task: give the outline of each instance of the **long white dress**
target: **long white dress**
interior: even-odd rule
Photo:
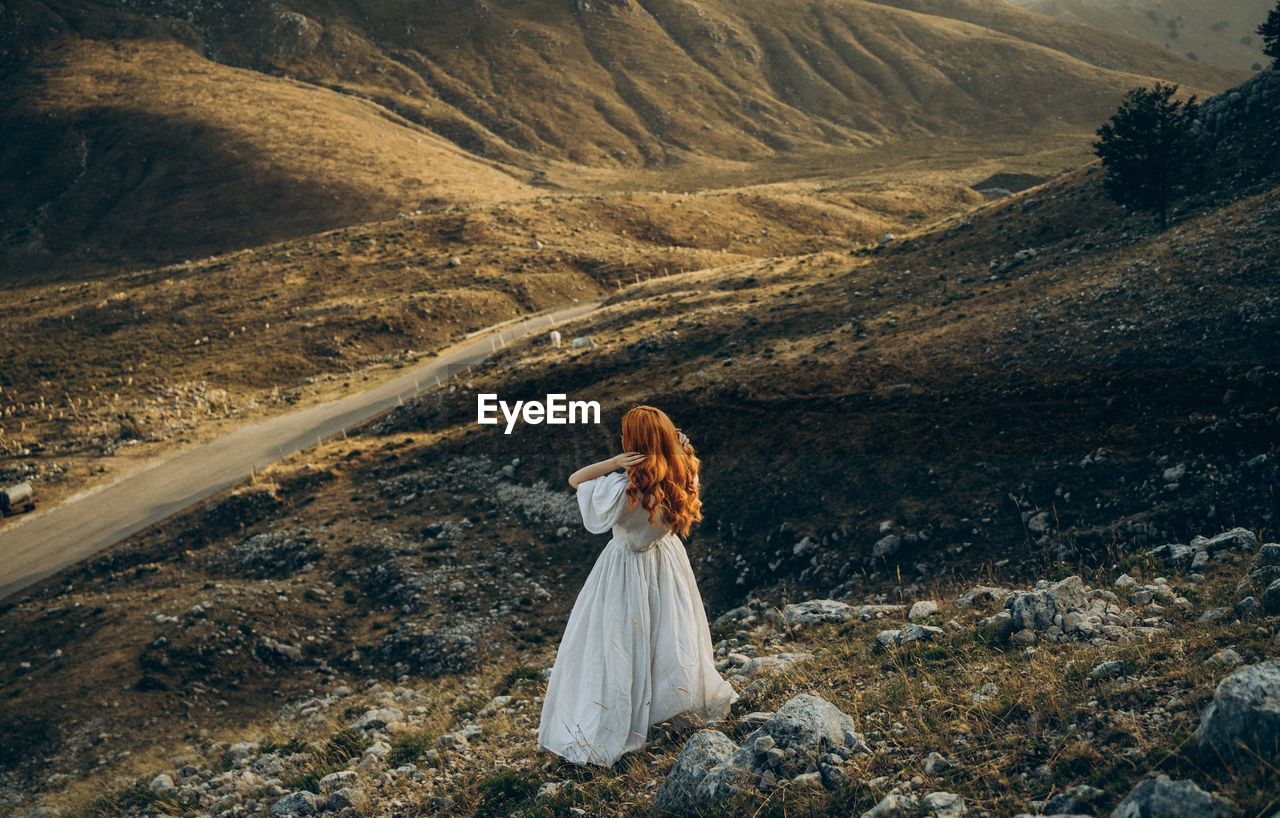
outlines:
[[[648,513],[638,505],[628,509],[626,473],[615,472],[579,485],[577,496],[585,527],[594,534],[612,529],[613,536],[597,560],[575,602],[551,672],[539,730],[539,745],[571,761],[610,766],[623,754],[642,747],[649,727],[686,712],[706,720],[723,719],[737,694],[715,669],[707,618],[682,541],[676,534],[648,524]]]

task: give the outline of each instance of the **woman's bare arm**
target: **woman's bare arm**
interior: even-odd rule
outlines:
[[[643,461],[646,456],[642,454],[631,452],[626,452],[602,461],[585,466],[573,473],[568,480],[570,486],[576,490],[580,484],[602,476],[620,468],[627,468]]]

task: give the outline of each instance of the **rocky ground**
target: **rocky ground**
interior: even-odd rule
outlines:
[[[877,599],[814,599],[777,607],[756,598],[715,621],[718,667],[742,694],[727,722],[694,732],[690,725],[660,725],[648,746],[610,770],[575,768],[539,752],[534,744],[549,649],[526,656],[520,664],[487,664],[474,675],[445,675],[431,682],[414,671],[396,681],[365,681],[340,672],[233,740],[205,736],[102,789],[21,811],[19,815],[333,815],[343,818],[426,814],[505,815],[757,814],[899,816],[1015,815],[1210,816],[1271,815],[1280,794],[1272,771],[1280,758],[1280,663],[1270,659],[1280,645],[1280,543],[1261,543],[1244,528],[1153,549],[1088,578],[1075,575],[1022,588],[933,584],[890,604]],[[26,801],[10,789],[5,796],[12,808]]]

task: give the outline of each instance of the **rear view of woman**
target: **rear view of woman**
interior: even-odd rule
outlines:
[[[580,469],[570,477],[587,530],[599,534],[611,529],[613,536],[597,560],[576,601],[557,654],[542,711],[539,745],[573,762],[610,766],[623,754],[643,746],[649,727],[683,713],[702,720],[722,719],[737,695],[716,671],[705,612],[680,535],[687,535],[693,522],[701,519],[697,459],[692,446],[664,412],[642,405],[627,412],[622,423],[622,454]]]

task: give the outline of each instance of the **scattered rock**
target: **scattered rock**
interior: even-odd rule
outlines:
[[[1155,778],[1145,780],[1132,789],[1111,814],[1111,818],[1230,818],[1232,811],[1229,803],[1202,790],[1191,781],[1182,780],[1174,781],[1162,774]]]
[[[1085,585],[1079,576],[1073,576],[1056,583],[1039,582],[1033,591],[1015,593],[1005,604],[1011,614],[1015,631],[1025,630],[1040,631],[1055,625],[1055,617],[1076,609],[1082,609],[1086,606]]]
[[[1122,675],[1124,670],[1124,662],[1119,660],[1113,660],[1100,663],[1089,671],[1089,677],[1096,680],[1107,679]]]
[[[271,816],[314,815],[317,811],[317,807],[320,802],[319,796],[311,792],[303,790],[291,793],[277,800],[270,808]]]
[[[157,794],[163,794],[171,792],[175,789],[174,782],[171,776],[163,773],[158,775],[150,782],[149,787],[150,791]]]
[[[786,605],[783,610],[783,620],[787,625],[796,626],[829,623],[843,623],[853,618],[855,614],[854,609],[848,604],[829,599],[819,599]]]
[[[952,793],[939,791],[931,793],[925,796],[921,803],[926,815],[936,818],[959,818],[967,813],[967,808],[964,799],[960,796]]]
[[[1239,653],[1232,649],[1227,648],[1218,651],[1207,660],[1209,664],[1230,668],[1236,667],[1243,663],[1243,659]]]
[[[1013,615],[1006,611],[1002,611],[979,621],[977,628],[978,636],[985,642],[997,644],[1007,642],[1014,633]]]
[[[921,600],[912,605],[908,614],[908,619],[912,622],[918,622],[926,619],[938,613],[939,607],[938,602],[927,600]]]
[[[908,818],[916,815],[919,807],[919,800],[909,794],[902,794],[890,793],[871,809],[863,813],[859,818]]]
[[[372,709],[365,712],[354,724],[354,728],[368,731],[383,728],[390,724],[403,721],[403,714],[399,709],[392,707]]]
[[[882,647],[887,648],[892,646],[904,647],[923,642],[930,642],[942,639],[945,635],[945,631],[941,627],[912,624],[906,628],[899,630],[888,630],[882,631],[876,635],[876,641]]]
[[[1079,784],[1069,788],[1047,800],[1043,805],[1042,812],[1046,815],[1058,815],[1087,814],[1094,811],[1094,806],[1105,794],[1102,789],[1083,784]]]
[[[890,556],[898,551],[902,543],[902,538],[895,534],[888,534],[876,542],[873,547],[872,552],[873,557],[878,558],[884,558]]]
[[[992,586],[979,585],[972,588],[956,599],[955,605],[960,608],[972,608],[983,607],[988,609],[998,606],[1002,606],[1005,600],[1014,593],[1010,589]]]
[[[1276,579],[1268,585],[1262,595],[1261,606],[1264,612],[1269,615],[1280,614],[1280,579]]]
[[[949,761],[939,753],[935,751],[928,754],[925,759],[924,764],[924,770],[927,775],[934,776],[949,769],[951,765]]]

